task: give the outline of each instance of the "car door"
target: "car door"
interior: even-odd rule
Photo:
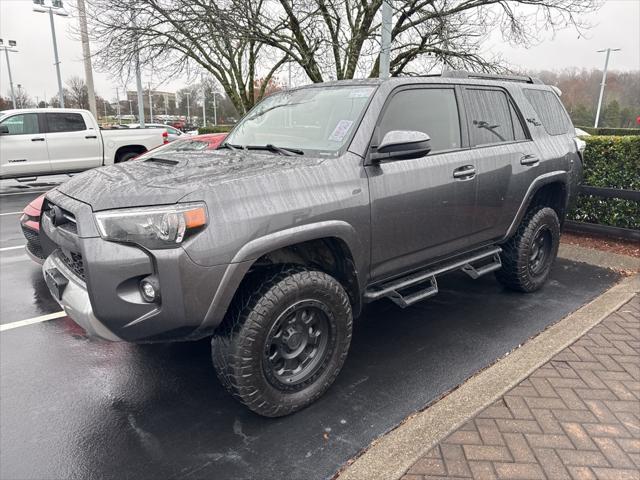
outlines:
[[[100,134],[93,126],[87,124],[81,112],[66,112],[51,112],[45,113],[46,135],[47,145],[52,172],[66,172],[81,171],[102,165],[102,155]]]
[[[372,278],[375,280],[394,275],[465,248],[472,225],[472,217],[475,206],[476,184],[473,160],[465,148],[466,130],[460,119],[460,98],[454,86],[428,86],[407,86],[394,92],[387,101],[376,127],[370,151],[375,151],[375,147],[387,132],[394,130],[411,130],[424,132],[430,136],[432,149],[429,154],[416,159],[396,160],[368,165],[366,169],[370,184],[372,239]]]
[[[507,91],[499,87],[481,86],[466,86],[464,90],[465,109],[469,134],[469,142],[474,154],[478,185],[476,206],[473,218],[473,233],[470,237],[471,244],[481,244],[503,236],[513,219],[509,207],[524,195],[523,188],[531,183],[531,178],[540,162],[539,151],[526,132],[520,115]]]
[[[6,133],[0,134],[0,177],[16,177],[51,173],[45,136],[37,113],[20,113],[7,116],[0,121],[0,126],[6,127]]]

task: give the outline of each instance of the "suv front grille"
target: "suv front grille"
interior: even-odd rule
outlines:
[[[69,211],[60,207],[47,200],[43,213],[51,217],[52,211],[55,207],[57,209],[56,213],[62,217],[60,218],[56,218],[56,223],[55,221],[54,226],[68,231],[72,233],[77,234],[77,224],[75,215]]]
[[[75,274],[84,281],[86,281],[83,259],[82,255],[78,253],[72,252],[68,252],[61,251],[59,257],[66,266]]]

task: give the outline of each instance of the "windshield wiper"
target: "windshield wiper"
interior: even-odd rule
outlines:
[[[236,151],[237,151],[240,149],[245,149],[245,147],[238,145],[234,145],[230,143],[226,143],[226,142],[217,147],[220,149],[225,148],[227,148],[235,152]]]
[[[294,148],[284,147],[280,147],[273,144],[267,144],[265,145],[246,145],[245,148],[251,150],[264,150],[276,153],[279,153],[286,156],[303,155],[304,153],[302,150]]]

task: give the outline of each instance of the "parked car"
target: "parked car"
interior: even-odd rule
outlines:
[[[131,131],[119,129],[109,130],[100,130],[95,119],[88,110],[48,108],[46,109],[30,109],[8,110],[0,112],[0,178],[16,178],[78,172],[101,166],[124,162],[164,143],[166,134],[164,130],[156,129]]]
[[[162,128],[166,130],[168,135],[166,139],[170,142],[174,141],[182,137],[185,133],[180,130],[169,125],[154,123],[145,123],[145,128]],[[134,129],[140,129],[140,124],[129,124],[128,127]]]
[[[212,361],[222,384],[234,397],[258,414],[274,417],[295,412],[319,398],[333,383],[348,355],[353,321],[365,304],[385,297],[405,308],[438,293],[437,276],[460,269],[474,279],[492,272],[506,288],[531,293],[544,286],[556,257],[564,216],[578,189],[582,171],[582,152],[569,117],[554,89],[528,77],[501,77],[449,71],[442,76],[355,80],[316,84],[275,94],[263,100],[242,119],[219,148],[202,159],[197,154],[175,153],[86,172],[46,194],[41,225],[44,252],[51,252],[42,269],[50,291],[67,313],[91,335],[114,341],[149,342],[197,339],[212,335]]]
[[[30,258],[36,262],[42,264],[45,258],[42,249],[39,237],[39,225],[42,206],[45,197],[45,193],[33,200],[23,209],[23,213],[20,219],[21,228],[27,242],[25,249]]]
[[[42,263],[45,257],[43,255],[39,237],[39,228],[41,208],[46,194],[42,194],[27,205],[24,209],[20,221],[22,231],[27,241],[25,248],[27,253],[32,259],[38,263]],[[143,160],[159,154],[164,154],[174,152],[190,152],[212,150],[217,148],[227,135],[225,132],[220,134],[206,134],[185,138],[156,148],[135,158],[135,160]]]

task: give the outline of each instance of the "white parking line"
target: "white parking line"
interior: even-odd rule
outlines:
[[[63,311],[58,312],[29,319],[18,321],[12,322],[5,324],[0,325],[0,332],[1,332],[17,328],[47,321],[67,316],[65,315],[67,314]]]
[[[0,213],[0,216],[15,215],[21,214],[23,212],[21,211],[16,211],[14,212]]]
[[[0,252],[8,251],[13,250],[22,249],[26,246],[24,245],[20,245],[18,246],[6,247],[0,248]]]

